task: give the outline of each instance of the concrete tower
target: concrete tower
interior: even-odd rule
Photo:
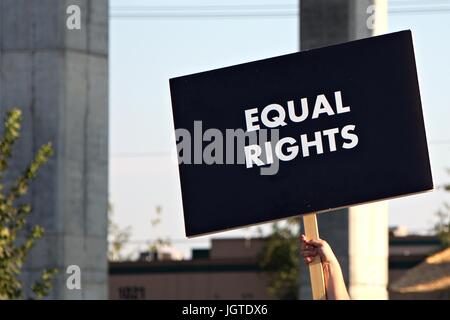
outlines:
[[[37,244],[28,260],[23,278],[28,286],[44,267],[55,267],[59,269],[50,298],[69,299],[107,299],[107,257],[108,129],[108,0],[0,0],[0,109],[2,118],[7,108],[21,107],[24,118],[22,136],[13,156],[12,170],[16,172],[23,170],[41,144],[51,141],[56,153],[41,171],[28,196],[33,208],[30,221],[45,227],[45,236]],[[66,286],[66,268],[70,265],[78,265],[81,270],[81,290],[69,290]],[[67,27],[67,18],[77,19],[77,8],[80,8],[81,29]],[[66,11],[70,5],[76,5],[72,10]]]
[[[319,232],[321,237],[329,242],[339,259],[352,299],[387,299],[388,263],[388,208],[386,202],[378,202],[373,204],[357,206],[318,215]],[[387,0],[300,0],[300,49],[305,50],[335,44],[382,34],[387,32]],[[311,299],[311,293],[308,269],[302,264],[300,283],[300,299]]]

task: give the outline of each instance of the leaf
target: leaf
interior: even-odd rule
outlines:
[[[39,170],[49,159],[53,152],[51,143],[47,143],[40,148],[34,158],[29,165],[9,189],[9,193],[7,195],[2,192],[7,189],[2,181],[5,172],[8,168],[8,161],[12,155],[12,150],[13,146],[20,136],[22,113],[17,107],[8,111],[4,121],[4,129],[2,137],[0,139],[0,299],[19,299],[24,298],[23,284],[19,279],[25,259],[37,240],[43,236],[44,232],[43,227],[30,225],[26,220],[32,209],[30,205],[17,203],[20,198],[27,194],[30,184],[37,176]],[[47,296],[51,289],[50,279],[54,273],[52,270],[44,270],[40,280],[33,285],[31,289],[37,298]],[[25,235],[25,240],[20,243],[16,240],[19,233],[25,231],[21,229],[32,230]]]

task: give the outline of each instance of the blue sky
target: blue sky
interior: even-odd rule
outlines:
[[[189,241],[184,238],[183,220],[175,151],[168,79],[172,77],[298,51],[298,19],[294,16],[284,17],[225,19],[169,19],[165,18],[133,19],[123,19],[113,18],[110,23],[110,200],[114,209],[114,219],[122,226],[132,226],[134,241],[148,240],[160,237],[171,237],[175,246],[186,252],[190,246],[204,246],[208,244],[208,237]],[[450,166],[450,78],[450,10],[443,13],[401,13],[389,15],[389,32],[411,29],[413,33],[425,121],[435,184],[439,185],[450,180],[444,169]],[[414,231],[424,231],[431,228],[434,220],[434,214],[448,196],[440,191],[389,201],[390,225],[403,225]],[[218,5],[242,4],[244,1],[164,1],[149,1],[110,0],[111,7],[123,6]],[[253,228],[218,234],[214,236],[249,236],[255,232]],[[162,222],[158,227],[152,228],[150,220],[155,217],[157,205],[163,207]],[[245,1],[245,4],[280,4],[273,1]],[[296,1],[289,0],[281,3],[296,5]]]

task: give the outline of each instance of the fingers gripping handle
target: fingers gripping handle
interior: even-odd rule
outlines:
[[[322,264],[318,254],[314,259],[309,265],[311,283],[313,299],[316,300],[326,300],[326,294],[324,276]],[[305,235],[307,239],[319,239],[319,235],[316,214],[309,214],[303,216],[303,222],[305,231]]]

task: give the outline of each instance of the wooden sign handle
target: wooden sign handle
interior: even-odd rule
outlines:
[[[313,299],[316,300],[326,300],[326,293],[324,277],[323,269],[321,260],[320,256],[316,256],[313,261],[309,265],[311,283]],[[303,222],[305,231],[305,235],[307,239],[319,239],[318,225],[317,221],[316,214],[309,214],[303,216]]]

